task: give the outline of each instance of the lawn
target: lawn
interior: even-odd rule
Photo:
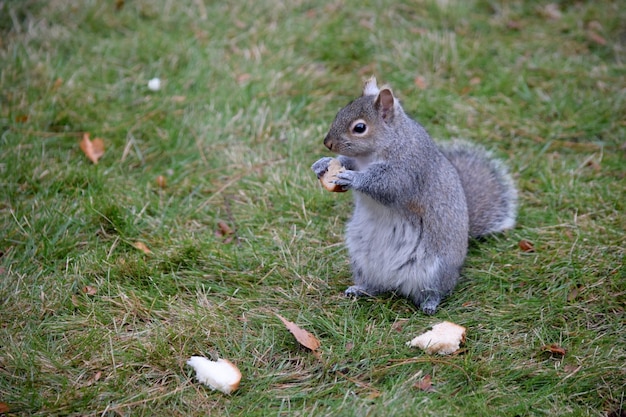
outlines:
[[[620,1],[375,0],[212,2],[204,0],[24,0],[0,2],[0,415],[15,416],[266,416],[623,416],[626,412],[626,215],[626,27],[626,9]],[[352,206],[350,193],[328,193],[321,188],[309,165],[329,153],[321,142],[337,110],[360,94],[362,80],[371,75],[392,86],[406,109],[437,139],[464,138],[486,146],[508,164],[518,186],[520,207],[515,230],[472,243],[462,280],[433,317],[426,316],[404,299],[390,296],[355,301],[342,296],[352,280],[342,234]],[[239,390],[228,396],[198,383],[186,361],[193,355],[232,360],[243,374]],[[431,356],[405,343],[444,319],[467,327],[467,342],[452,356]],[[319,356],[298,344],[276,313],[313,334],[320,341]],[[85,134],[103,140],[105,151],[95,165],[78,146]],[[153,78],[160,78],[160,89],[148,88]]]

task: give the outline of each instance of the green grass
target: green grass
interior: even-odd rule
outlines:
[[[127,0],[119,9],[113,1],[25,0],[0,2],[0,404],[8,407],[7,415],[175,416],[226,415],[406,416],[410,415],[619,416],[626,407],[626,273],[624,267],[626,216],[625,30],[626,10],[618,1],[584,2],[558,1],[559,17],[544,2],[450,1],[228,2]],[[437,138],[463,137],[490,147],[511,166],[521,194],[518,226],[507,234],[472,243],[461,283],[434,317],[425,317],[405,300],[391,297],[354,301],[341,296],[351,277],[341,234],[351,209],[350,194],[323,193],[308,166],[326,153],[321,141],[337,110],[360,93],[361,79],[371,74],[392,85],[407,109]],[[241,390],[228,397],[196,383],[186,361],[192,355],[229,358],[242,369]],[[404,344],[440,320],[451,320],[469,328],[464,352],[452,357],[430,357]],[[275,313],[314,333],[321,341],[321,361],[297,344]],[[107,152],[96,166],[88,161],[77,146],[83,131],[104,139]],[[429,373],[436,392],[422,392],[412,385]],[[219,220],[236,230],[231,240],[217,234]],[[521,238],[532,241],[537,251],[528,254],[517,248]],[[155,76],[164,80],[161,91],[149,91],[146,83]],[[564,358],[542,350],[553,343],[567,350]],[[145,254],[132,245],[143,241],[153,253]],[[160,174],[168,181],[164,189],[156,183]],[[413,80],[422,76],[426,89]]]

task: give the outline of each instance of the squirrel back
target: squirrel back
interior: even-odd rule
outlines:
[[[467,251],[468,237],[500,231],[514,226],[516,192],[506,171],[482,148],[457,142],[441,148],[436,145],[422,126],[407,115],[389,87],[378,88],[373,77],[366,83],[361,96],[339,111],[324,141],[327,148],[339,154],[338,160],[346,170],[337,174],[336,185],[353,190],[355,202],[354,212],[347,226],[346,237],[355,284],[346,290],[347,295],[356,296],[395,292],[408,297],[427,314],[433,314],[442,299],[456,285]],[[331,158],[319,159],[312,167],[319,178],[327,171]]]

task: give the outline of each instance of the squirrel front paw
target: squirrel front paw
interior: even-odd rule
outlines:
[[[358,175],[357,171],[347,170],[344,171],[337,174],[337,178],[334,183],[341,186],[344,190],[354,188]]]
[[[330,163],[333,159],[332,157],[323,157],[314,163],[311,167],[311,168],[315,173],[316,174],[318,179],[323,176],[326,171],[328,171],[328,170]]]

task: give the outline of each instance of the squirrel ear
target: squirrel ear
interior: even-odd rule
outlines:
[[[376,100],[375,105],[384,121],[390,121],[393,115],[395,100],[392,92],[389,88],[385,88],[380,91]]]
[[[379,93],[379,89],[377,85],[377,81],[375,77],[373,76],[366,80],[364,84],[362,96],[372,95],[376,95]]]

